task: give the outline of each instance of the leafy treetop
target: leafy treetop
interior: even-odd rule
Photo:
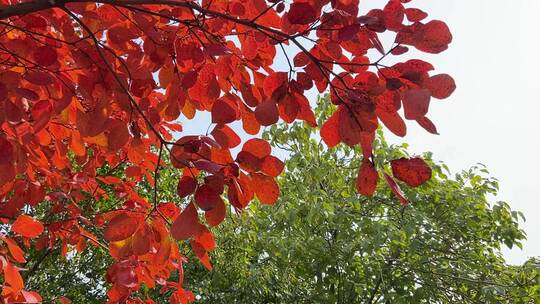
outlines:
[[[526,235],[518,226],[519,212],[511,210],[505,202],[488,203],[487,195],[497,195],[498,182],[480,165],[451,177],[444,163],[432,161],[429,152],[423,155],[433,170],[433,179],[418,188],[403,188],[414,203],[407,207],[394,203],[391,189],[382,182],[372,198],[356,193],[354,182],[360,162],[361,149],[342,146],[327,150],[315,135],[315,130],[297,121],[290,125],[278,124],[262,135],[272,143],[290,153],[284,173],[277,179],[282,193],[274,206],[251,204],[241,214],[212,229],[217,247],[211,253],[213,272],[208,272],[201,263],[185,263],[186,287],[198,295],[198,303],[248,303],[252,304],[275,303],[293,304],[304,303],[509,303],[534,303],[540,300],[540,260],[532,259],[520,266],[508,266],[500,253],[501,246],[520,246]],[[104,274],[110,261],[107,250],[89,245],[83,252],[65,259],[58,255],[59,247],[49,254],[31,249],[30,255],[36,255],[29,267],[32,272],[26,274],[27,286],[38,291],[47,300],[61,294],[76,303],[102,303],[106,298]],[[392,159],[409,156],[405,145],[389,146],[379,132],[374,142],[374,151],[380,164]],[[161,171],[161,196],[176,196],[176,170],[167,164]],[[150,296],[158,303],[165,303],[171,293],[142,288],[137,293]],[[181,248],[188,260],[197,260],[196,252],[186,251],[188,244],[182,244]],[[101,201],[94,207],[106,210],[111,202]],[[325,99],[323,117],[333,112]],[[38,208],[36,216],[41,218],[47,208]]]
[[[285,165],[273,155],[267,141],[256,138],[244,142],[241,150],[234,158],[230,150],[243,142],[229,124],[239,120],[247,134],[258,135],[260,127],[300,119],[315,127],[317,121],[303,92],[315,86],[320,92],[329,90],[337,111],[322,125],[321,136],[330,147],[342,142],[362,146],[364,157],[357,181],[358,192],[371,196],[379,179],[371,147],[379,120],[397,135],[406,135],[405,124],[398,111],[403,105],[405,119],[414,120],[430,132],[437,133],[433,124],[426,116],[431,98],[446,98],[456,87],[450,75],[430,75],[432,64],[416,59],[389,66],[382,64],[384,58],[405,53],[410,45],[423,52],[438,53],[446,49],[452,38],[447,26],[440,20],[425,21],[427,13],[409,6],[408,0],[390,0],[384,7],[361,14],[358,0],[311,1],[252,1],[106,0],[101,1],[67,0],[2,1],[0,12],[0,217],[11,229],[2,235],[1,267],[4,278],[2,296],[6,302],[39,302],[41,296],[25,289],[18,265],[26,261],[21,245],[45,250],[60,245],[65,255],[72,244],[81,249],[88,243],[108,249],[115,262],[108,270],[110,303],[143,301],[131,295],[143,285],[175,290],[170,303],[186,303],[194,297],[183,288],[183,274],[177,282],[168,281],[172,272],[181,271],[184,260],[174,240],[186,240],[209,269],[208,251],[213,248],[209,226],[219,225],[226,216],[226,203],[242,211],[255,196],[264,204],[275,203],[280,192],[275,180]],[[393,175],[383,175],[403,205],[409,204],[393,177],[415,187],[431,177],[431,169],[421,159],[400,159],[392,162]],[[182,174],[178,184],[178,196],[194,198],[182,211],[177,200],[162,200],[159,189],[159,173],[165,153]],[[210,111],[214,127],[210,134],[180,137],[177,141],[171,133],[182,131],[178,116],[193,118],[198,111]],[[119,202],[107,212],[93,213],[91,204],[82,209],[83,201],[109,199],[111,187]],[[395,33],[395,44],[386,51],[379,39],[380,33]],[[48,205],[47,217],[39,221],[32,216],[37,205]],[[272,67],[280,52],[288,63],[288,70],[280,71]],[[151,193],[141,193],[139,186],[144,180],[153,186]],[[375,59],[367,57],[370,48],[382,53]],[[118,167],[123,170],[122,178],[110,174]],[[97,170],[106,165],[112,170]]]

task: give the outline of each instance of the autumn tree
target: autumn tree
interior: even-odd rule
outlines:
[[[23,279],[28,247],[46,252],[59,248],[63,256],[90,244],[108,250],[114,262],[108,267],[109,302],[142,303],[137,293],[142,286],[171,291],[170,303],[187,303],[194,295],[184,289],[183,256],[176,241],[186,240],[207,268],[212,268],[208,256],[212,234],[209,227],[221,224],[230,205],[236,212],[245,209],[254,197],[269,205],[277,201],[280,192],[275,180],[285,164],[272,155],[269,143],[257,137],[261,127],[273,125],[280,119],[288,123],[302,119],[312,126],[318,124],[304,92],[312,88],[321,92],[328,91],[337,109],[322,125],[321,136],[330,148],[341,142],[362,148],[363,158],[355,188],[364,195],[374,194],[380,173],[404,206],[410,204],[397,185],[396,178],[415,188],[429,179],[432,171],[422,159],[392,159],[392,172],[383,173],[372,152],[372,144],[379,121],[401,137],[407,132],[403,118],[415,121],[431,133],[437,133],[434,124],[426,117],[431,98],[446,98],[456,88],[450,75],[432,73],[433,66],[425,61],[407,58],[397,64],[385,65],[385,58],[407,54],[409,46],[426,53],[441,53],[453,39],[444,21],[428,20],[426,12],[410,6],[409,0],[391,0],[379,9],[363,12],[358,0],[308,1],[238,1],[122,0],[87,1],[83,0],[36,0],[32,1],[1,1],[0,13],[0,216],[5,225],[0,254],[3,283],[2,296],[5,302],[40,302],[40,294],[26,290]],[[165,156],[180,173],[177,197],[164,199],[160,190],[160,171]],[[207,134],[185,136],[178,121],[181,115],[198,123],[195,114],[204,111],[211,112],[211,131]],[[241,121],[243,131],[254,138],[242,141],[231,123]],[[96,211],[92,206],[99,200],[114,202],[108,210]],[[383,46],[380,35],[394,35],[394,44]],[[273,64],[282,57],[288,67],[279,71]],[[36,218],[36,209],[45,207],[44,217]],[[370,49],[380,52],[380,56],[367,56]],[[241,146],[241,151],[233,156],[231,149]],[[144,182],[152,187],[144,190]]]

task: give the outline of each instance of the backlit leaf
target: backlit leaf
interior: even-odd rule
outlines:
[[[39,221],[27,215],[22,214],[18,217],[12,225],[11,228],[12,231],[22,236],[30,238],[34,238],[40,235],[44,230],[43,224]]]

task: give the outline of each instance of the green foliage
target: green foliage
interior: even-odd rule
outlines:
[[[313,130],[299,123],[288,126],[275,126],[265,135],[273,144],[290,153],[286,173],[280,180],[281,198],[275,206],[253,205],[240,216],[217,230],[218,248],[213,254],[214,272],[206,273],[192,263],[187,273],[191,287],[201,296],[201,303],[473,303],[532,303],[540,298],[538,261],[532,260],[520,267],[507,266],[500,252],[501,245],[520,246],[526,235],[518,228],[518,213],[511,211],[507,203],[501,202],[490,205],[485,196],[497,193],[498,181],[487,176],[485,168],[478,166],[451,178],[445,165],[431,162],[435,177],[425,185],[406,192],[412,203],[408,208],[401,207],[387,186],[381,182],[375,196],[371,198],[359,196],[353,187],[361,157],[361,152],[342,145],[329,150],[315,137]],[[375,145],[378,166],[382,167],[387,161],[407,155],[406,146],[388,146],[380,133]],[[321,120],[331,111],[319,107]]]
[[[497,193],[498,184],[481,164],[452,177],[444,164],[430,161],[434,176],[429,182],[415,189],[403,187],[412,205],[402,208],[388,187],[381,181],[375,196],[370,198],[356,194],[354,183],[362,155],[360,151],[341,145],[331,149],[326,148],[312,130],[301,123],[294,124],[273,126],[264,136],[288,154],[286,173],[279,179],[281,198],[273,207],[254,203],[240,215],[229,214],[230,219],[214,230],[218,247],[212,254],[213,272],[206,271],[188,249],[184,247],[189,261],[186,265],[186,287],[197,294],[200,303],[535,303],[540,300],[539,261],[532,259],[521,266],[507,266],[500,252],[501,246],[520,246],[526,235],[518,226],[518,219],[522,214],[511,210],[505,202],[490,204],[486,197]],[[104,298],[103,277],[108,261],[98,248],[89,247],[82,255],[71,255],[59,262],[46,257],[39,272],[34,272],[30,282],[43,296],[64,294],[77,303],[98,303]],[[407,156],[406,146],[389,146],[380,133],[374,145],[377,166],[383,169],[388,160]],[[161,172],[162,199],[172,199],[174,170],[167,168]],[[319,107],[319,120],[323,121],[332,110],[324,101]],[[428,153],[422,156],[429,161],[432,156]]]

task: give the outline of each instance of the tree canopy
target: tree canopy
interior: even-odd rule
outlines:
[[[430,133],[437,133],[435,126],[427,116],[431,99],[446,99],[456,88],[450,75],[434,73],[432,64],[408,55],[409,48],[434,55],[446,50],[453,38],[444,21],[428,19],[428,14],[406,0],[385,0],[378,9],[362,12],[359,0],[231,1],[137,0],[48,0],[0,1],[0,218],[6,227],[1,236],[0,264],[3,277],[2,298],[9,303],[42,301],[38,293],[25,289],[23,268],[32,249],[69,255],[73,245],[81,252],[89,243],[107,250],[114,262],[107,269],[109,302],[141,303],[138,293],[142,286],[172,290],[171,303],[188,303],[194,296],[184,289],[183,267],[185,250],[180,251],[177,241],[189,240],[190,247],[207,268],[211,268],[208,253],[214,249],[211,227],[221,224],[230,205],[239,213],[255,198],[268,205],[277,202],[280,191],[276,180],[285,165],[271,153],[269,142],[257,137],[262,127],[301,119],[314,128],[318,122],[304,93],[311,89],[330,93],[329,102],[337,106],[333,114],[319,123],[324,142],[331,148],[340,143],[361,147],[363,158],[355,184],[359,194],[373,195],[381,177],[405,206],[410,202],[398,185],[416,188],[430,179],[432,173],[427,163],[419,158],[389,159],[392,170],[382,174],[386,165],[379,162],[371,147],[380,122],[399,137],[406,134],[405,119],[419,124]],[[177,197],[162,196],[161,170],[166,158],[179,171]],[[178,120],[181,116],[198,125],[200,112],[211,112],[211,126],[206,134],[185,135]],[[232,123],[238,121],[251,138],[242,140]],[[380,37],[387,35],[394,39],[392,45],[382,45]],[[108,201],[109,209],[94,208],[101,201]],[[386,65],[387,58],[395,57],[399,63]],[[286,63],[285,68],[278,68],[279,59]],[[230,150],[242,146],[237,154]]]
[[[197,295],[199,303],[473,303],[533,303],[540,299],[539,261],[533,259],[520,266],[508,266],[501,255],[501,246],[520,246],[525,236],[517,223],[522,214],[511,210],[506,202],[489,203],[487,197],[497,194],[498,182],[480,165],[451,176],[443,162],[432,161],[429,153],[422,155],[433,170],[433,178],[419,188],[404,191],[411,201],[410,206],[401,206],[389,186],[381,184],[373,197],[358,195],[354,186],[362,151],[344,146],[327,149],[316,136],[313,129],[300,122],[289,126],[282,124],[274,127],[263,135],[275,146],[290,155],[283,175],[278,181],[282,194],[276,205],[251,204],[240,215],[235,215],[214,230],[216,249],[210,253],[214,271],[210,272],[197,260],[195,251],[187,253],[186,275],[191,279],[185,285]],[[110,261],[104,248],[91,246],[79,254],[59,259],[57,255],[46,256],[28,281],[29,285],[48,299],[61,294],[78,303],[98,303],[105,299],[106,282],[103,277]],[[380,132],[374,142],[374,150],[382,164],[393,158],[410,157],[405,146],[389,146]],[[166,167],[162,170],[165,196],[175,197],[174,169]],[[139,294],[149,296],[158,301],[166,301],[171,294],[144,289]],[[320,120],[333,112],[324,102],[320,102]]]

